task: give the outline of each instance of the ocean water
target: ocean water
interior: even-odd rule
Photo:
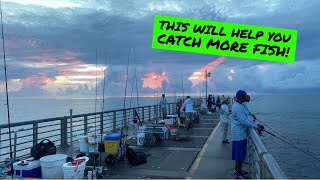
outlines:
[[[320,111],[319,109],[320,95],[312,94],[314,95],[267,95],[259,97],[249,103],[249,105],[258,118],[284,138],[286,140],[300,148],[311,153],[311,154],[320,159],[320,139],[319,141],[320,133],[319,129],[320,127]],[[289,178],[302,179],[306,178],[311,179],[320,179],[320,161],[317,160],[307,155],[300,151],[293,148],[289,145],[268,134],[264,133],[264,137],[261,138],[267,149],[273,156]],[[265,128],[271,132],[272,132],[269,128]]]
[[[269,126],[275,131],[288,141],[320,158],[320,133],[319,129],[320,125],[320,112],[319,110],[320,94],[316,95],[268,95],[252,96],[252,100],[249,104],[249,106],[259,119]],[[95,106],[95,99],[73,99],[65,100],[49,99],[45,100],[33,99],[17,99],[10,101],[11,111],[11,122],[18,122],[46,118],[66,116],[69,115],[69,109],[73,109],[73,114],[91,113],[102,109],[102,103],[100,99]],[[267,149],[274,157],[289,178],[320,178],[320,162],[305,154],[297,150],[277,139],[265,133],[261,138]],[[105,110],[123,109],[124,105],[124,98],[109,98],[105,100]],[[153,105],[159,101],[159,98],[139,98],[139,106]],[[6,124],[7,122],[5,101],[1,101],[0,112],[1,124]],[[131,107],[137,106],[137,102],[136,98],[132,98],[131,103]],[[130,98],[126,98],[126,107],[130,107]],[[168,97],[168,102],[172,102],[175,97]],[[267,130],[272,131],[266,127]]]

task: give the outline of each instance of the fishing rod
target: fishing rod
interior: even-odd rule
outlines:
[[[126,108],[126,101],[127,91],[128,75],[129,67],[130,53],[130,49],[129,47],[128,56],[127,67],[126,72],[126,76],[125,89],[124,104],[123,110],[124,109]],[[124,121],[127,121],[124,118],[124,116],[122,120],[121,131],[121,137],[120,137],[122,140],[124,125]],[[123,144],[121,143],[120,142],[121,147],[120,152],[121,152],[121,156],[123,156],[123,146],[122,148]],[[125,140],[126,138],[127,134],[126,136],[125,134]],[[121,159],[124,157],[120,157]]]
[[[138,108],[140,107],[139,104],[139,95],[138,84],[137,73],[136,68],[136,64],[135,64],[135,68],[134,73],[135,78],[136,82],[135,80],[136,84],[136,97]],[[134,62],[135,63],[135,60]]]
[[[106,76],[106,68],[107,58],[105,53],[105,63],[104,74],[103,87],[103,91],[102,106],[102,117],[103,115],[104,110],[105,98],[105,84],[106,80],[105,82]],[[101,154],[100,152],[100,160],[99,164],[100,162],[99,166],[101,167],[102,163],[102,159]],[[102,131],[100,142],[102,142],[102,137],[103,133]]]
[[[97,137],[96,135],[96,131],[97,123],[96,124],[97,120],[96,121],[97,113],[97,87],[98,83],[97,76],[97,52],[98,54],[97,50],[98,51],[96,47],[96,54],[95,58],[96,62],[96,81],[95,96],[95,129],[94,136]],[[94,172],[96,169],[96,154],[94,149],[94,156],[93,154],[94,160],[94,164],[93,168],[94,166]]]
[[[11,129],[10,112],[9,100],[8,85],[7,71],[6,58],[5,47],[4,32],[3,21],[2,4],[2,0],[0,0],[0,5],[1,23],[1,32],[2,40],[3,56],[4,68],[5,80],[6,98],[7,113],[8,123],[9,138],[10,152],[10,159],[11,161],[13,157],[12,146],[12,142]],[[11,176],[13,173],[13,162],[11,165]]]
[[[181,75],[182,87],[183,99],[184,101],[184,83],[183,79],[182,66],[181,67]]]
[[[294,145],[287,141],[282,138],[281,138],[270,132],[266,130],[262,130],[265,132],[278,139],[286,143],[296,149],[304,153],[317,160],[320,161],[320,158],[318,158],[311,154],[311,153],[304,150]]]
[[[285,139],[285,138],[276,131],[274,130],[269,126],[259,119],[257,117],[257,120],[263,124],[265,126],[274,132],[275,134],[271,133],[270,131],[264,130],[262,130],[269,134],[279,139],[279,140],[283,141],[288,144],[297,149],[314,158],[315,159],[320,160],[320,159],[305,151],[289,142],[283,139]],[[275,135],[276,133],[278,135]]]
[[[266,127],[273,131],[275,133],[279,136],[283,138],[286,138],[284,137],[279,133],[269,126],[264,122],[258,118],[256,116],[256,120],[261,123]]]

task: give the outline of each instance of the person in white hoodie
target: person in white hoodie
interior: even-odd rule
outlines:
[[[221,102],[222,106],[221,104],[220,118],[220,122],[222,130],[222,143],[224,144],[228,144],[229,142],[227,137],[228,133],[229,123],[230,121],[229,116],[231,113],[231,111],[228,106],[229,102],[229,101],[226,97],[222,98]]]
[[[192,122],[193,118],[193,100],[189,97],[191,96],[187,96],[186,100],[184,102],[180,111],[182,112],[184,108],[185,109],[186,115],[186,119],[185,128],[187,129],[192,128],[193,124]]]

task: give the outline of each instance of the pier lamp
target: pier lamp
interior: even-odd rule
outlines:
[[[208,70],[206,68],[205,73],[206,87],[206,99],[207,97],[207,81],[208,77],[212,76],[211,75],[211,73],[206,71]]]

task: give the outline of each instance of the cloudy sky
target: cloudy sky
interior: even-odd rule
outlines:
[[[139,0],[133,1],[122,0],[2,0],[5,44],[8,72],[10,97],[50,97],[54,98],[63,97],[90,97],[95,93],[96,81],[97,76],[99,92],[103,86],[104,73],[106,76],[106,95],[111,96],[124,96],[128,52],[130,47],[130,60],[128,82],[129,95],[132,87],[136,90],[136,82],[140,95],[147,95],[155,92],[182,93],[182,85],[185,93],[204,93],[205,88],[203,78],[198,74],[193,72],[202,72],[206,67],[212,74],[208,83],[208,91],[215,93],[233,93],[239,89],[244,89],[251,93],[312,93],[320,90],[320,58],[319,54],[320,44],[320,14],[319,10],[320,0],[248,0],[244,1],[232,0],[159,0],[155,1],[147,0]],[[151,49],[154,15],[165,15],[258,25],[294,29],[298,30],[298,36],[296,60],[295,64],[290,64],[198,54]],[[4,94],[4,74],[2,69],[0,83],[0,93]],[[98,62],[96,65],[96,48]]]

